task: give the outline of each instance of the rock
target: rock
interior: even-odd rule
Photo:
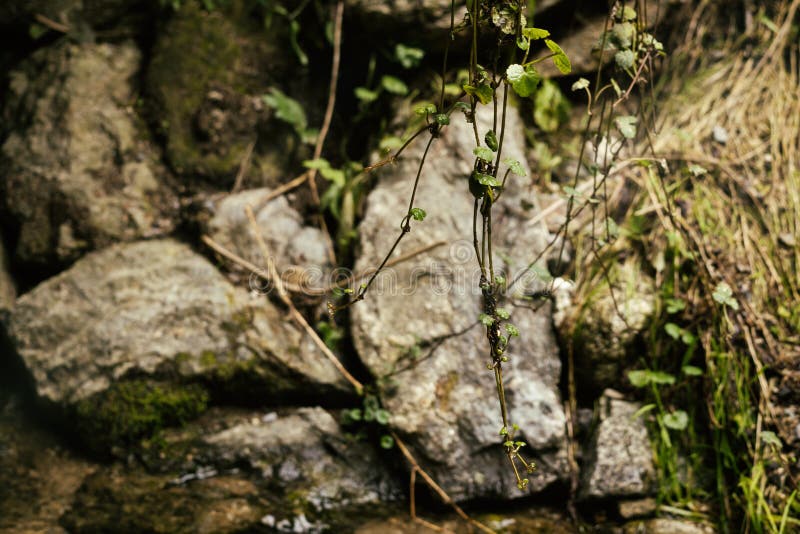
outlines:
[[[629,361],[628,352],[639,335],[645,328],[653,313],[655,304],[654,281],[631,260],[612,268],[613,285],[611,290],[606,281],[602,281],[579,311],[577,323],[572,331],[575,349],[576,379],[579,391],[585,396],[593,395],[607,387],[618,384]]]
[[[78,419],[78,429],[105,445],[135,441],[167,424],[181,423],[204,409],[207,388],[213,397],[237,399],[242,402],[293,401],[313,394],[315,399],[341,395],[350,388],[307,336],[284,318],[283,313],[264,298],[251,298],[245,290],[231,285],[207,260],[171,239],[118,245],[86,256],[67,271],[49,280],[18,299],[9,324],[9,335],[33,378],[37,394],[44,402],[66,408]]]
[[[323,234],[318,228],[303,225],[302,217],[288,202],[285,197],[279,196],[265,203],[265,199],[273,192],[268,189],[257,189],[226,196],[219,200],[210,200],[205,203],[207,214],[202,229],[216,242],[262,269],[267,267],[256,240],[254,231],[245,213],[245,206],[250,205],[253,209],[261,233],[285,283],[294,284],[318,291],[329,283],[331,267]]]
[[[269,185],[282,181],[292,153],[300,149],[290,128],[277,120],[266,122],[272,114],[261,99],[271,86],[279,85],[295,98],[302,98],[312,84],[290,91],[284,86],[303,83],[285,50],[289,47],[280,39],[287,31],[277,22],[265,33],[262,21],[251,19],[242,2],[233,2],[212,11],[204,11],[196,0],[187,0],[166,24],[156,40],[146,78],[147,109],[154,127],[164,138],[166,156],[173,170],[191,180],[200,175],[218,186],[229,188],[252,143],[256,143],[251,168],[258,170],[258,176],[248,177],[248,186]]]
[[[70,262],[86,251],[116,242],[167,233],[173,229],[172,213],[177,207],[175,196],[163,182],[164,171],[157,162],[158,158],[130,107],[136,95],[134,82],[142,57],[134,44],[71,44],[64,41],[51,47],[39,50],[10,74],[10,89],[4,112],[7,120],[16,125],[0,150],[0,208],[17,234],[14,260],[43,267],[53,261]]]
[[[660,518],[643,521],[636,521],[628,523],[624,526],[624,534],[714,534],[717,530],[709,525],[681,519]]]
[[[346,0],[345,13],[354,19],[352,24],[358,26],[365,34],[362,38],[381,40],[385,43],[385,36],[390,34],[396,42],[421,44],[427,48],[436,47],[444,47],[450,27],[451,11],[451,0]],[[456,26],[463,22],[467,14],[466,6],[460,2],[456,2],[456,10],[454,20]],[[542,0],[536,2],[536,12],[539,13],[562,1],[560,0]],[[468,33],[468,29],[459,34],[465,37]]]
[[[285,495],[292,495],[310,519],[322,511],[356,507],[373,507],[402,497],[403,493],[398,484],[381,465],[380,459],[370,446],[344,435],[338,424],[329,413],[317,407],[296,409],[281,417],[269,417],[251,420],[206,437],[200,453],[222,469],[243,465],[256,472],[265,481]]]
[[[0,320],[2,320],[2,311],[7,310],[12,308],[16,297],[16,290],[14,282],[10,274],[8,257],[2,240],[0,240]]]
[[[599,400],[600,422],[585,455],[586,459],[582,472],[582,478],[579,499],[596,498],[625,497],[647,495],[652,491],[655,474],[651,447],[646,428],[642,419],[632,417],[641,405],[615,398],[618,394],[608,389]]]
[[[607,19],[607,13],[594,14],[590,11],[587,15],[575,17],[576,21],[583,24],[577,29],[571,28],[569,34],[561,34],[555,33],[551,38],[555,39],[570,59],[572,67],[571,75],[586,75],[595,73],[600,65],[601,56],[599,52]],[[671,0],[662,4],[652,3],[645,4],[646,13],[644,20],[649,21],[651,25],[658,19],[658,15],[665,13],[668,5],[675,2]],[[544,78],[556,78],[565,76],[555,66],[552,61],[542,61],[536,65],[539,72]],[[537,60],[544,58],[550,54],[549,49],[545,47],[540,47],[535,49]],[[614,51],[605,53],[602,57],[604,66],[614,62]],[[664,39],[661,35],[655,34],[656,39]],[[554,29],[548,27],[553,34]]]
[[[644,499],[624,500],[618,502],[618,509],[620,517],[627,519],[646,516],[654,514],[657,508],[657,504],[654,498],[649,497]]]
[[[391,426],[407,438],[422,464],[454,499],[522,496],[501,445],[502,421],[492,372],[485,368],[489,359],[485,330],[475,325],[482,308],[478,268],[472,245],[473,198],[468,191],[467,178],[472,169],[474,138],[471,126],[455,113],[450,126],[432,143],[414,205],[427,211],[427,215],[397,247],[395,257],[442,240],[447,244],[384,271],[364,300],[351,307],[352,337],[362,361],[384,386],[382,398],[391,415]],[[569,477],[564,455],[565,419],[558,388],[561,367],[552,328],[549,301],[538,310],[505,304],[522,336],[511,344],[510,361],[504,368],[506,393],[510,404],[510,419],[523,429],[528,455],[534,457],[540,469],[529,478],[531,491],[538,492],[557,480]],[[355,271],[378,266],[395,241],[425,140],[410,147],[395,166],[385,167],[374,190],[370,193],[360,229],[360,244]],[[527,224],[526,207],[536,206],[535,198],[525,198],[530,190],[525,178],[510,176],[504,195],[494,207],[495,272],[505,271],[507,280],[546,246],[549,236],[542,226]],[[515,108],[509,108],[503,154],[525,164],[522,128]],[[488,105],[479,114],[480,136],[492,121]],[[541,283],[531,274],[516,290],[542,289]]]
[[[174,532],[288,531],[293,532],[352,531],[354,526],[385,513],[384,509],[403,497],[402,490],[367,444],[346,436],[331,415],[320,408],[299,408],[277,413],[255,413],[239,414],[221,409],[207,421],[192,423],[182,430],[171,430],[163,433],[161,457],[180,454],[181,469],[155,473],[115,466],[87,479],[77,496],[75,504],[62,522],[73,531],[97,531],[112,530]]]

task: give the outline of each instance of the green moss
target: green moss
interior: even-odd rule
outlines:
[[[157,44],[148,73],[148,89],[152,100],[148,102],[151,112],[161,126],[167,145],[167,154],[172,165],[178,172],[200,172],[204,174],[224,174],[236,167],[246,146],[244,142],[237,146],[231,146],[221,153],[203,153],[193,134],[193,120],[205,97],[212,82],[227,86],[236,86],[243,91],[247,86],[237,79],[236,72],[242,60],[242,53],[236,29],[232,22],[220,12],[206,13],[195,2],[189,1],[184,4]]]
[[[216,365],[218,361],[216,355],[213,351],[206,350],[202,352],[200,358],[200,362],[203,367],[212,367]]]
[[[127,446],[151,437],[164,427],[183,424],[188,421],[195,418],[207,408],[208,396],[206,390],[199,386],[161,385],[141,380],[135,380],[116,384],[106,391],[79,402],[75,408],[78,419],[78,432],[89,447],[97,451],[105,451],[115,446]]]

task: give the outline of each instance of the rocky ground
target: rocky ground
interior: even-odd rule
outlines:
[[[328,281],[334,268],[327,254],[328,240],[309,211],[306,192],[270,198],[272,189],[288,181],[311,151],[260,97],[275,87],[305,103],[310,123],[321,121],[328,69],[302,69],[290,52],[285,24],[265,33],[242,1],[215,9],[191,0],[167,8],[150,1],[8,1],[0,10],[0,30],[33,23],[45,33],[2,59],[5,65],[0,156],[0,315],[0,530],[11,532],[423,532],[406,515],[409,467],[397,450],[380,448],[380,432],[395,432],[449,495],[494,529],[510,532],[574,532],[565,505],[570,483],[562,353],[553,319],[554,304],[514,309],[514,322],[523,333],[507,371],[507,396],[537,469],[527,490],[520,491],[499,446],[496,392],[483,354],[484,333],[473,324],[481,309],[471,242],[472,201],[460,180],[469,172],[473,145],[471,125],[457,120],[433,143],[418,199],[429,214],[396,252],[397,256],[440,242],[446,243],[395,267],[341,325],[340,361],[353,372],[373,383],[367,395],[379,400],[389,415],[379,432],[347,418],[363,401],[278,300],[252,289],[247,274],[221,259],[199,239],[203,234],[259,267],[264,262],[243,208],[250,204],[280,272],[302,269]],[[582,390],[590,393],[581,408],[578,505],[585,519],[613,532],[706,532],[690,523],[655,518],[653,453],[643,420],[632,416],[641,406],[612,389],[630,360],[630,348],[653,309],[650,297],[642,291],[623,325],[610,310],[610,299],[599,299],[579,355]],[[394,241],[421,146],[415,144],[400,162],[379,172],[362,207],[353,262],[356,271],[377,265]],[[522,177],[513,177],[497,209],[498,252],[509,275],[542,250],[553,237],[545,222],[531,222],[546,205]],[[406,38],[421,27],[431,41],[447,34],[449,2],[380,2],[346,1],[346,32],[377,41],[388,32]],[[504,150],[527,166],[531,158],[518,108],[510,107]],[[466,529],[419,486],[420,511],[459,531]],[[313,325],[325,318],[324,297],[313,293],[298,300]],[[544,17],[566,7],[552,0],[536,4]],[[230,192],[245,157],[251,162],[237,192]]]

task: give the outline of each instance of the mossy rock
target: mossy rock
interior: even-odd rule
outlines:
[[[115,447],[127,447],[145,439],[150,438],[165,427],[181,425],[195,418],[205,411],[208,401],[208,394],[202,387],[195,385],[161,385],[142,380],[133,380],[116,384],[104,392],[80,401],[75,407],[78,422],[77,429],[79,436],[89,448],[99,453],[106,453]]]
[[[242,1],[227,2],[224,8],[206,11],[194,0],[185,2],[159,33],[147,73],[147,112],[156,130],[164,139],[168,162],[176,172],[188,176],[201,176],[212,181],[227,184],[232,180],[250,143],[255,141],[258,124],[266,115],[267,111],[259,99],[275,81],[286,78],[287,60],[278,45],[281,41],[280,31],[267,32],[251,18]]]

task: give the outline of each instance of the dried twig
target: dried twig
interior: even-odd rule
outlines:
[[[66,34],[70,31],[69,26],[55,21],[49,18],[44,15],[38,13],[33,16],[37,22],[55,31]]]
[[[334,17],[333,54],[330,83],[326,110],[322,125],[315,146],[313,160],[321,157],[323,146],[329,130],[335,105],[341,52],[341,43],[342,23],[344,7],[344,0],[338,0]],[[327,239],[327,246],[329,258],[332,263],[336,263],[335,253],[328,229],[321,211],[319,215],[320,225]],[[320,206],[320,198],[317,190],[316,181],[317,169],[312,169],[307,177],[313,200],[316,206]]]
[[[238,170],[233,186],[231,190],[231,194],[235,193],[241,189],[242,183],[250,168],[252,160],[252,156],[255,145],[255,141],[253,141],[247,146]]]
[[[277,271],[274,261],[262,236],[251,207],[246,206],[246,213],[254,232],[258,246],[267,264],[267,269],[276,288],[280,300],[288,307],[291,316],[307,333],[325,356],[355,389],[360,394],[363,390],[363,384],[350,374],[335,355],[331,351],[296,308],[291,300]]]

